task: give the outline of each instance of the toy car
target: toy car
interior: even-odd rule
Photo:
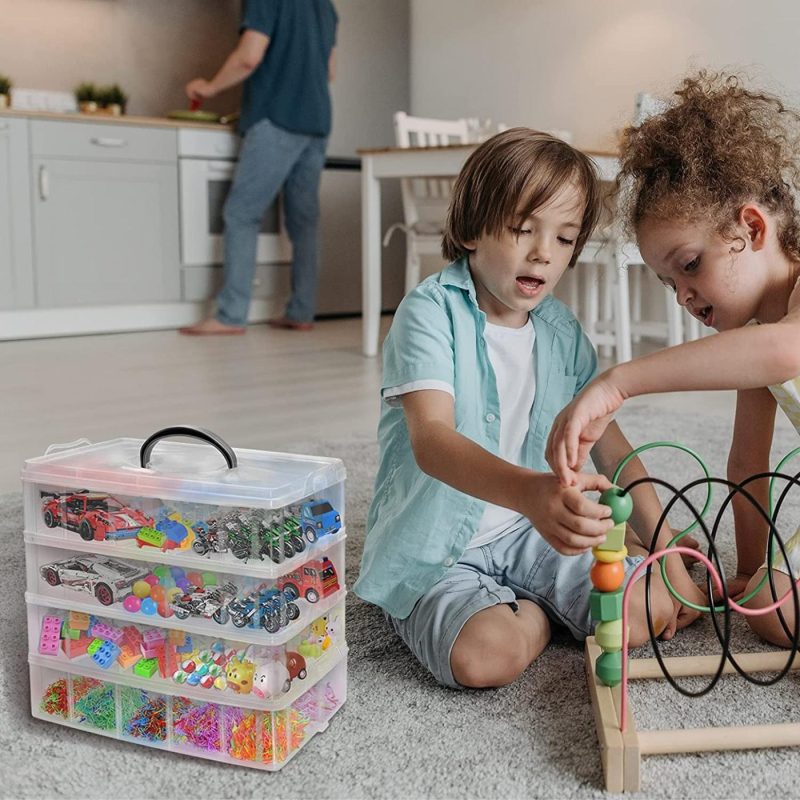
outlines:
[[[278,588],[292,600],[303,596],[309,603],[315,603],[322,597],[326,597],[339,590],[338,577],[334,565],[327,556],[321,559],[308,561],[298,569],[285,575],[278,579]]]
[[[120,560],[101,556],[80,555],[42,566],[40,570],[41,577],[51,586],[63,585],[72,589],[93,594],[102,605],[108,606],[128,596],[134,583],[150,574],[147,570]]]
[[[142,526],[153,527],[153,519],[138,510],[126,506],[111,495],[91,492],[78,492],[63,494],[43,494],[44,501],[42,509],[45,525],[49,528],[60,526],[76,532],[86,541],[97,541],[134,538]]]
[[[285,656],[286,664],[291,680],[298,679],[305,679],[307,675],[306,661],[298,652],[286,651]]]
[[[225,624],[230,617],[226,607],[230,601],[235,598],[239,590],[233,583],[227,583],[211,590],[191,586],[182,596],[176,598],[170,604],[170,608],[178,619],[186,619],[190,616],[196,616],[212,618],[220,624]]]
[[[338,532],[341,527],[341,517],[327,500],[312,500],[301,504],[300,509],[300,521],[305,537],[310,543],[314,543],[319,537]]]

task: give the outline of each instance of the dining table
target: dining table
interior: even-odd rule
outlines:
[[[365,357],[375,357],[378,352],[381,311],[382,228],[381,213],[381,181],[390,179],[417,178],[446,178],[456,176],[471,153],[478,147],[478,143],[419,147],[390,147],[361,149],[357,151],[361,159],[362,217],[362,350]],[[596,163],[601,181],[612,182],[617,175],[619,164],[616,154],[608,152],[584,151]]]

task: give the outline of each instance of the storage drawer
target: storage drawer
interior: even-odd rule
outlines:
[[[174,425],[143,440],[121,439],[92,444],[85,440],[51,447],[43,457],[27,460],[24,471],[27,589],[26,593],[32,716],[137,744],[248,767],[277,771],[322,729],[346,700],[344,466],[339,459],[233,448],[210,431]],[[162,440],[189,436],[193,443]]]
[[[187,267],[182,269],[183,300],[188,301],[202,301],[215,297],[222,286],[223,280],[223,268],[219,266]],[[252,286],[252,297],[258,299],[269,298],[281,293],[286,293],[289,289],[289,272],[288,265],[256,265]]]
[[[164,161],[173,162],[177,160],[177,140],[176,131],[121,124],[49,121],[34,120],[31,124],[32,152],[33,156],[52,156],[82,159],[141,161]]]

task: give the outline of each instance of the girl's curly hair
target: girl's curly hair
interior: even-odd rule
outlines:
[[[800,261],[800,224],[793,194],[800,185],[800,116],[774,95],[746,90],[736,75],[701,71],[695,76],[685,78],[674,94],[677,98],[662,112],[622,131],[621,169],[616,182],[626,226],[634,229],[645,216],[682,220],[705,218],[726,238],[737,239],[733,232],[739,210],[747,202],[758,202],[777,217],[779,244],[789,257]]]

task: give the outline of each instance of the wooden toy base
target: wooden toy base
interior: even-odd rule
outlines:
[[[640,790],[641,755],[769,748],[800,745],[800,723],[641,731],[636,730],[629,701],[625,734],[620,731],[621,686],[610,688],[598,682],[595,673],[595,664],[602,651],[593,637],[588,637],[585,646],[585,666],[600,748],[606,790],[610,792],[631,792]],[[663,659],[671,674],[677,677],[714,675],[721,659],[717,656],[672,657]],[[781,651],[733,655],[746,672],[778,671],[787,663],[789,651]],[[663,679],[658,660],[652,659],[628,659],[628,679]],[[800,669],[800,654],[796,654],[791,669]],[[729,661],[723,671],[726,675],[735,671]]]

